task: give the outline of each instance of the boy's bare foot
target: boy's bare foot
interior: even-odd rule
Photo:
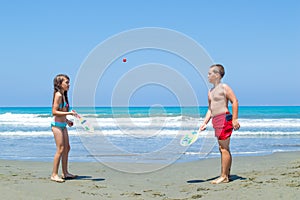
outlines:
[[[74,175],[72,174],[68,173],[66,174],[62,174],[62,178],[65,179],[76,179],[74,178],[78,177],[78,175]]]
[[[229,179],[226,177],[220,177],[216,179],[212,181],[211,180],[211,184],[227,183],[229,182]]]
[[[57,175],[55,176],[51,176],[51,180],[56,182],[61,183],[65,182],[65,180],[64,180]]]

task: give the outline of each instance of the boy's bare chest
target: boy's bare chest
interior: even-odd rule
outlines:
[[[215,88],[211,91],[210,96],[212,102],[217,102],[226,100],[226,97],[225,92],[223,87],[219,86]]]

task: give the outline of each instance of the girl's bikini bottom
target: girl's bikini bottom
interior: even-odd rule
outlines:
[[[52,126],[60,128],[62,131],[66,128],[67,124],[66,122],[57,122],[53,121],[55,122],[51,122],[51,127],[54,127]]]

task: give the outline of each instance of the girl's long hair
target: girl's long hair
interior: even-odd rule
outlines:
[[[53,99],[52,104],[53,106],[55,94],[56,92],[60,92],[61,94],[61,85],[64,79],[64,78],[68,80],[70,80],[70,79],[67,75],[63,74],[58,74],[54,79],[53,81],[54,87]],[[63,95],[65,100],[67,104],[69,104],[68,99],[68,95],[66,90],[62,95]]]

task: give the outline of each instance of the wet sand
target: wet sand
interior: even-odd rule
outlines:
[[[240,199],[300,199],[300,152],[287,152],[285,153],[277,153],[265,156],[250,157],[234,157],[232,166],[230,182],[216,185],[211,184],[210,181],[218,176],[220,171],[220,158],[201,160],[196,162],[182,163],[177,163],[153,172],[135,174],[123,172],[110,168],[100,163],[95,162],[87,163],[70,163],[70,172],[80,175],[75,179],[71,180],[67,180],[63,183],[57,183],[50,180],[52,166],[52,162],[40,162],[22,161],[0,160],[0,199],[76,199],[134,199],[138,200],[151,199],[171,200],[190,199]],[[148,165],[140,165],[140,169],[152,167]],[[126,163],[129,167],[136,164]]]

